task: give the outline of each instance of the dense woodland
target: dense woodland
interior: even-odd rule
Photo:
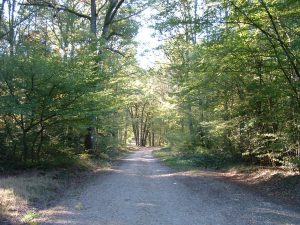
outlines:
[[[174,151],[212,161],[247,163],[272,166],[296,166],[300,164],[300,0],[181,0],[166,1],[150,0],[1,0],[0,8],[0,170],[8,167],[21,168],[48,165],[59,166],[85,152],[96,156],[134,141],[139,146],[169,146]],[[140,67],[135,57],[139,45],[134,40],[141,25],[140,15],[149,7],[152,13],[153,28],[161,43],[159,51],[163,52],[166,59],[147,69]]]

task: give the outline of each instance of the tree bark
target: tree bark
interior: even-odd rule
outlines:
[[[124,2],[126,0],[109,0],[109,6],[107,10],[103,26],[102,31],[101,37],[105,38],[103,39],[108,39],[108,37],[110,37],[109,33],[109,29],[112,22],[121,6]]]
[[[2,0],[0,11],[0,30],[1,28],[3,19],[4,11],[4,7],[7,0]]]
[[[15,14],[16,0],[13,0],[8,2],[9,12],[9,33],[8,38],[10,53],[10,55],[12,55],[14,54],[15,38]]]
[[[155,134],[152,130],[152,141],[151,146],[154,147],[155,145]]]
[[[28,154],[28,148],[27,137],[27,133],[24,129],[23,132],[22,136],[23,152],[23,161],[26,165],[27,162]]]
[[[96,0],[91,0],[91,21],[90,19],[91,27],[91,33],[95,35],[97,34],[97,13],[96,4]]]
[[[187,107],[188,117],[188,125],[190,140],[191,143],[194,147],[194,128],[192,114],[192,108],[189,102]]]

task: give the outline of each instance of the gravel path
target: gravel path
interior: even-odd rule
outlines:
[[[151,150],[142,149],[123,160],[124,162],[112,169],[100,175],[82,190],[63,200],[56,207],[40,212],[43,216],[40,224],[55,225],[65,224],[80,225],[248,225],[252,224],[271,225],[283,225],[300,224],[300,212],[292,209],[272,203],[260,197],[255,196],[242,188],[207,175],[192,176],[186,173],[177,173],[163,165],[151,155]]]

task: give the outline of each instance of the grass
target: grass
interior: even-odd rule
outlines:
[[[173,151],[169,148],[162,148],[164,149],[157,150],[153,152],[154,156],[158,158],[162,161],[168,166],[175,169],[180,170],[184,170],[182,171],[194,169],[197,167],[195,161],[190,157],[185,156],[178,152],[174,151]]]
[[[162,149],[161,149],[154,152],[154,156],[158,157],[159,158],[167,165],[175,169],[180,170],[184,170],[182,171],[203,168],[207,168],[220,169],[226,167],[230,167],[228,166],[233,164],[233,159],[229,158],[225,156],[213,154],[210,154],[205,151],[193,152],[189,152],[185,153],[178,151],[170,149],[172,148],[167,147]]]
[[[57,197],[59,191],[66,185],[67,181],[65,178],[62,178],[62,171],[50,172],[46,174],[36,171],[35,172],[31,171],[31,172],[14,176],[10,176],[2,178],[0,178],[0,198],[1,214],[5,216],[16,218],[22,218],[23,222],[34,214],[27,212],[34,206],[46,206],[49,202]]]
[[[38,224],[33,221],[33,220],[40,217],[41,216],[37,213],[32,211],[33,212],[29,212],[25,215],[23,217],[21,220],[23,223],[29,223],[30,225],[33,224]]]

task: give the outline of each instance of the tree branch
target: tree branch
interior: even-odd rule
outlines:
[[[266,11],[270,20],[276,35],[280,45],[284,51],[290,62],[298,77],[299,78],[300,78],[300,74],[298,70],[297,66],[294,62],[294,58],[299,65],[299,62],[297,58],[293,54],[286,45],[282,39],[276,24],[274,18],[269,9],[266,3],[262,0],[259,1],[263,7]]]
[[[118,50],[108,47],[103,48],[105,49],[118,54],[124,57],[126,57],[126,55]]]
[[[121,6],[124,2],[126,0],[110,0],[110,4],[106,14],[104,22],[101,36],[108,40],[107,37],[109,30],[110,25],[115,17],[117,12]]]
[[[101,5],[97,11],[97,16],[98,16],[100,12],[105,6],[109,0],[107,0],[103,3],[102,7]]]
[[[10,28],[9,30],[4,33],[0,34],[0,39],[4,38],[4,37],[10,33],[12,29],[13,29],[20,25],[34,14],[36,11],[32,12],[28,15],[23,18],[11,27]]]
[[[111,23],[116,15],[117,12],[121,6],[124,2],[126,0],[120,0],[117,4],[112,13],[110,17],[110,23]]]
[[[90,20],[91,20],[91,17],[87,15],[77,12],[76,11],[65,6],[64,5],[54,4],[50,2],[42,1],[32,1],[34,2],[25,3],[21,3],[18,5],[31,6],[35,6],[49,8],[56,9],[54,10],[61,11],[59,10],[65,11],[72,14],[76,15],[76,16]]]
[[[144,11],[145,11],[145,7],[144,9],[142,9],[136,12],[125,17],[114,20],[113,23],[119,22],[130,18],[138,15]]]

